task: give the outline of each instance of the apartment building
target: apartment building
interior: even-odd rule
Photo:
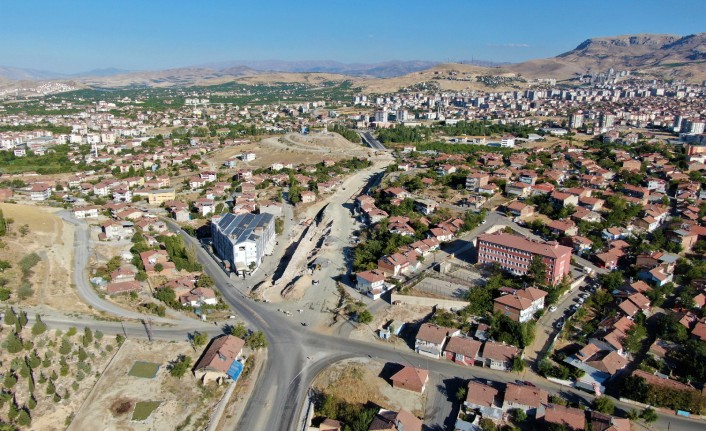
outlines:
[[[229,213],[212,219],[212,227],[213,247],[215,254],[230,266],[230,270],[240,275],[253,272],[261,264],[264,256],[272,253],[275,242],[275,234],[274,217],[270,214],[244,214],[236,215]]]
[[[534,256],[540,256],[547,268],[547,282],[553,285],[561,281],[570,271],[571,248],[552,242],[547,243],[531,241],[523,237],[504,233],[498,234],[488,234],[480,235],[477,239],[478,263],[484,264],[497,263],[504,269],[516,275],[523,275],[527,273],[531,262]]]

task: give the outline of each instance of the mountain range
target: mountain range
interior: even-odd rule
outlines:
[[[5,89],[21,80],[23,89],[48,80],[67,82],[76,87],[120,87],[133,85],[166,87],[173,86],[207,85],[232,81],[255,82],[315,82],[325,80],[343,81],[349,80],[365,89],[379,91],[395,91],[401,87],[446,76],[464,74],[465,80],[447,79],[438,81],[441,87],[450,89],[483,88],[483,84],[472,78],[482,75],[534,78],[555,78],[559,80],[570,80],[585,73],[605,72],[609,69],[628,70],[644,77],[664,79],[682,79],[688,82],[701,83],[706,79],[706,33],[685,36],[658,34],[644,34],[594,38],[582,42],[575,49],[550,58],[532,60],[514,64],[477,61],[448,64],[432,61],[391,61],[376,63],[343,63],[335,61],[282,61],[278,60],[221,62],[173,69],[149,71],[131,71],[117,68],[99,69],[77,74],[64,74],[38,70],[0,66],[0,81]]]

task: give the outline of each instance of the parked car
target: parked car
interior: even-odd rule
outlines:
[[[551,306],[549,309],[550,312],[555,312],[557,309],[557,307],[555,306]]]

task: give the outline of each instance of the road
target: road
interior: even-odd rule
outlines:
[[[88,224],[84,221],[74,219],[68,212],[63,211],[58,214],[64,221],[71,224],[75,227],[73,280],[78,294],[83,301],[95,309],[101,311],[126,319],[145,320],[151,319],[154,323],[160,323],[173,324],[179,321],[186,323],[199,321],[175,313],[177,319],[163,318],[152,315],[148,315],[123,308],[102,298],[91,284],[87,277],[88,259],[90,252],[90,234]]]
[[[371,133],[367,131],[362,131],[364,132],[358,132],[364,142],[372,148],[376,150],[386,150],[386,149],[381,142],[374,137]]]
[[[196,246],[198,259],[223,295],[223,299],[245,320],[264,332],[269,342],[267,360],[240,419],[237,430],[295,430],[308,389],[318,373],[331,364],[345,358],[360,356],[429,369],[434,383],[429,388],[426,423],[434,429],[446,429],[449,422],[449,416],[455,407],[448,389],[464,380],[476,378],[505,382],[516,380],[518,375],[475,367],[465,367],[446,361],[429,359],[418,355],[406,348],[400,350],[387,344],[366,342],[322,334],[302,328],[298,321],[286,317],[271,305],[252,301],[245,294],[251,286],[264,279],[265,271],[258,271],[247,281],[230,279],[196,239],[179,230],[187,242]],[[84,223],[64,219],[77,226],[76,235],[75,281],[80,296],[95,308],[123,318],[142,319],[148,316],[126,310],[102,300],[84,277],[88,254],[88,243],[88,230]],[[144,328],[137,322],[89,320],[72,316],[59,316],[44,312],[44,320],[52,327],[80,326],[90,322],[90,327],[109,334],[125,332],[129,335],[144,336]],[[469,232],[464,240],[450,246],[444,253],[462,254],[473,249],[472,238],[498,224],[513,226],[513,222],[498,213],[490,212],[487,223]],[[176,321],[164,319],[170,325],[153,327],[155,338],[183,339],[188,333],[187,325],[192,324],[200,330],[207,330],[203,323],[192,319]],[[557,385],[527,371],[523,378],[552,393],[561,395],[589,404],[592,395]],[[692,430],[702,429],[703,422],[673,416],[661,416],[656,425],[666,428],[668,420],[675,429]],[[222,332],[222,328],[214,325],[208,332],[213,335]],[[616,401],[618,409],[629,410],[630,405]],[[176,224],[169,223],[170,229],[177,230]],[[277,265],[276,259],[271,259],[271,265]]]

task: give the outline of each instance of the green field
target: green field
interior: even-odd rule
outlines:
[[[158,408],[162,401],[141,401],[136,403],[133,413],[132,418],[133,421],[144,421]]]
[[[143,378],[153,378],[155,377],[160,365],[153,363],[140,361],[136,361],[127,375],[131,376]]]

